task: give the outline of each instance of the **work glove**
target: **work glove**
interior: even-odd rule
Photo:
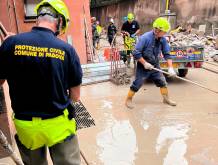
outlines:
[[[124,32],[124,35],[130,37],[130,34],[128,32]]]
[[[176,75],[176,72],[175,72],[173,67],[169,67],[168,70],[169,75],[170,73],[169,77],[176,77],[177,73]]]
[[[72,102],[71,104],[69,104],[67,108],[69,113],[68,116],[69,121],[70,120],[74,118],[75,118],[76,114],[75,113],[75,106]]]
[[[131,38],[135,38],[136,36],[137,35],[133,34],[132,33]]]
[[[150,70],[151,70],[155,67],[154,66],[147,62],[146,61],[143,65],[145,69]]]

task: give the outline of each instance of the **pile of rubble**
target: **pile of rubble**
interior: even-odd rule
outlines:
[[[218,35],[213,37],[212,35],[205,35],[203,31],[200,31],[196,29],[192,28],[189,32],[178,32],[172,33],[167,37],[169,37],[170,45],[173,46],[183,47],[196,46],[204,47],[204,50],[205,60],[213,60],[217,62],[218,62]],[[108,41],[106,40],[106,36],[103,36],[101,42],[102,49],[98,50],[97,53],[101,55],[103,54],[103,52],[104,48],[109,47],[110,47]],[[117,44],[119,48],[119,49],[123,49],[123,41],[122,36],[117,36]]]
[[[170,37],[170,42],[171,46],[176,46],[180,47],[187,46],[200,46],[204,47],[205,60],[208,60],[212,58],[213,60],[218,62],[218,36],[213,37],[211,36],[205,36],[202,32],[198,32],[200,31],[194,29],[191,33],[183,32],[176,33],[172,33],[169,37]]]

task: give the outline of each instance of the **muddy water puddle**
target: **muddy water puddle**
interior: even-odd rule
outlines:
[[[151,85],[146,86],[146,92],[142,91],[137,93],[134,99],[136,106],[132,111],[128,109],[123,105],[129,86],[118,86],[108,83],[102,83],[95,86],[88,86],[82,94],[84,99],[84,103],[96,121],[96,126],[80,133],[81,148],[83,149],[90,163],[90,164],[103,165],[161,165],[218,165],[218,141],[216,140],[218,136],[218,109],[216,110],[217,105],[215,101],[209,101],[209,105],[200,101],[199,97],[205,97],[208,101],[210,94],[203,95],[201,90],[197,90],[199,98],[193,97],[192,102],[180,95],[174,97],[179,103],[177,107],[173,107],[163,104],[157,89]],[[173,84],[171,88],[180,92]],[[87,138],[89,139],[86,144]]]

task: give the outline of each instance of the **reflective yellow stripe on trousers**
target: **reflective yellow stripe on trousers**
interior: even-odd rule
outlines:
[[[26,121],[15,119],[14,118],[14,123],[16,128],[19,139],[24,146],[29,149],[34,150],[41,147],[45,146],[49,147],[61,142],[67,138],[65,137],[67,137],[73,134],[74,136],[76,133],[76,124],[75,119],[69,120],[68,117],[68,111],[66,108],[63,115],[50,119],[42,120],[41,118],[37,117],[33,117],[32,121]]]

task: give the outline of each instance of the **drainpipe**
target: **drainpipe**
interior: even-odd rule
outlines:
[[[7,15],[8,13],[9,22],[10,30],[8,31],[12,32],[12,28],[11,19],[10,7],[9,0],[7,0]]]
[[[165,8],[166,11],[169,10],[169,0],[166,0],[166,10]]]
[[[18,21],[17,14],[16,5],[15,1],[17,0],[12,0],[13,2],[13,6],[14,12],[16,23],[17,35],[20,31]]]

